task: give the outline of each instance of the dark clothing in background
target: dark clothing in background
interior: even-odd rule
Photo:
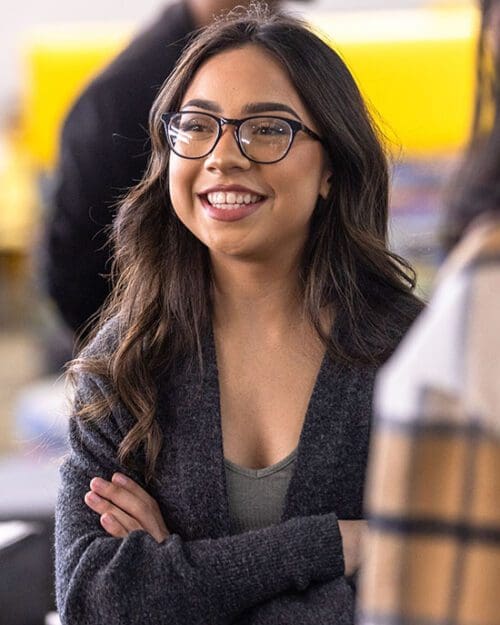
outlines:
[[[112,223],[117,201],[125,190],[139,181],[146,167],[149,155],[148,124],[149,111],[159,89],[174,67],[195,25],[183,2],[168,7],[151,27],[140,34],[86,89],[71,110],[63,128],[53,206],[47,229],[47,274],[48,290],[66,323],[75,331],[79,330],[102,305],[110,290],[109,280],[104,276],[110,272],[110,250],[107,244],[108,226]]]

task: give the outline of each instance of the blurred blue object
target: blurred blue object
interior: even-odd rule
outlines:
[[[16,442],[23,447],[35,448],[37,452],[51,455],[61,453],[67,449],[67,435],[71,396],[62,377],[58,376],[43,379],[24,388],[18,397],[14,408],[15,436]]]
[[[0,457],[0,520],[34,519],[51,517],[53,514],[59,481],[58,471],[61,458],[41,458],[32,453],[26,454],[19,453],[14,455]]]

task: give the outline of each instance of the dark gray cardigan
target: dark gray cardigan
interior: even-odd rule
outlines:
[[[368,446],[375,367],[340,366],[325,356],[313,390],[299,442],[296,468],[288,490],[281,524],[262,529],[231,536],[224,468],[217,368],[213,338],[209,336],[204,347],[205,367],[203,381],[186,371],[168,381],[160,381],[157,417],[163,431],[164,443],[157,467],[159,478],[149,491],[159,504],[171,536],[160,545],[144,531],[134,531],[125,539],[112,538],[101,528],[98,515],[85,506],[83,498],[94,475],[110,479],[113,471],[124,470],[116,460],[117,447],[133,423],[123,406],[114,409],[105,420],[90,425],[72,417],[70,428],[71,450],[60,471],[62,479],[56,513],[56,574],[58,607],[63,625],[221,625],[227,623],[345,625],[353,622],[354,592],[345,577],[341,538],[337,520],[362,518],[362,498]],[[101,380],[90,377],[81,380],[77,391],[79,400],[84,402],[97,391],[106,397],[110,391]],[[116,330],[105,329],[89,349],[94,354],[104,354],[116,339]],[[401,335],[408,322],[399,322],[396,334]],[[140,476],[127,470],[141,484]]]

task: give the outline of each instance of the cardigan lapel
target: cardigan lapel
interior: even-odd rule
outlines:
[[[220,410],[220,395],[214,336],[210,330],[203,345],[204,371],[201,379],[197,367],[182,370],[173,380],[168,390],[160,384],[158,419],[164,431],[164,441],[159,468],[159,497],[169,529],[189,540],[208,537],[217,538],[230,534],[230,520],[224,462]],[[335,512],[343,519],[360,518],[362,514],[362,499],[372,408],[372,397],[375,368],[338,365],[325,354],[310,399],[299,441],[296,467],[288,488],[282,520],[294,517]]]
[[[308,407],[299,441],[296,467],[288,488],[282,520],[298,516],[336,512],[341,519],[360,518],[362,514],[362,500],[372,409],[372,396],[375,373],[375,367],[359,367],[335,363],[326,355],[316,381]]]
[[[230,522],[223,455],[218,374],[213,336],[211,331],[207,336],[203,346],[204,368],[202,380],[197,366],[193,366],[191,372],[186,369],[176,376],[170,390],[163,393],[159,403],[162,412],[159,416],[165,436],[162,453],[161,482],[161,498],[165,503],[165,513],[172,525],[172,529],[187,539],[206,538],[216,538],[230,534]]]

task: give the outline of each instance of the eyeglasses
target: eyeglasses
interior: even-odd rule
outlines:
[[[301,130],[315,140],[323,143],[322,139],[314,132],[301,123],[291,119],[273,116],[253,116],[242,119],[230,119],[216,116],[209,113],[191,112],[166,112],[162,117],[169,146],[177,156],[188,159],[202,159],[212,152],[221,138],[224,125],[233,125],[235,139],[242,154],[251,161],[263,164],[269,164],[277,162],[286,157],[297,133]]]

